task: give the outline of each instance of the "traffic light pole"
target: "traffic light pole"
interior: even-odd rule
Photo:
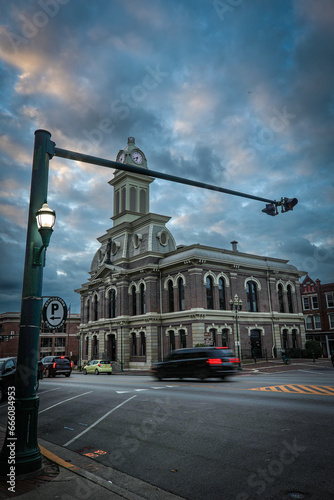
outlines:
[[[34,265],[34,249],[41,246],[41,239],[36,222],[36,213],[42,206],[47,197],[49,162],[48,148],[51,134],[43,130],[35,130],[35,137],[27,234],[22,296],[15,388],[11,388],[11,393],[13,397],[10,416],[8,411],[8,418],[6,436],[0,455],[0,466],[1,474],[5,475],[18,476],[39,470],[42,466],[42,458],[37,440],[37,426],[39,399],[36,394],[41,310],[42,292],[43,265]]]

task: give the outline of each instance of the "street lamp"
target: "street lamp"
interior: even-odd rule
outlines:
[[[242,370],[241,364],[240,353],[239,333],[238,328],[238,311],[242,311],[242,300],[240,299],[239,298],[237,294],[235,294],[234,299],[230,299],[230,306],[231,310],[235,309],[236,319],[236,324],[237,344],[239,363],[238,370]]]
[[[41,209],[36,212],[36,220],[38,231],[41,236],[42,240],[42,245],[40,248],[36,247],[34,249],[34,265],[42,265],[41,257],[43,249],[47,250],[46,249],[49,245],[50,239],[52,234],[56,216],[55,211],[51,210],[46,201],[46,199]],[[45,253],[44,258],[43,267],[45,264]]]
[[[121,330],[121,372],[123,372],[123,323],[121,320],[120,324]]]

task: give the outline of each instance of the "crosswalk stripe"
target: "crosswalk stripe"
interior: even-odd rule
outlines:
[[[248,390],[268,392],[287,393],[312,394],[321,395],[330,395],[334,396],[334,387],[326,386],[301,385],[300,385],[292,384],[290,385],[272,386],[252,388]]]

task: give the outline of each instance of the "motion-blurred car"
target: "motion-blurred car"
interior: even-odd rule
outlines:
[[[150,372],[158,379],[169,378],[198,378],[203,381],[207,378],[215,377],[223,379],[227,376],[236,374],[237,367],[239,360],[230,349],[222,347],[200,347],[196,348],[186,348],[175,350],[169,355],[165,361],[159,362],[153,365]]]
[[[106,373],[109,375],[113,374],[112,373],[112,363],[108,360],[104,359],[100,360],[93,360],[89,361],[87,365],[84,367],[83,372],[85,375],[89,373],[95,373],[95,375],[98,375],[102,373]]]
[[[64,375],[68,378],[71,374],[73,366],[73,362],[69,358],[65,356],[47,356],[41,360],[43,364],[44,373],[44,377],[48,378],[50,377],[54,377],[57,375]]]

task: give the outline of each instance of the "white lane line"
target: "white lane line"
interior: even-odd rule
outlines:
[[[133,389],[137,392],[149,390],[147,389]]]
[[[51,389],[43,391],[38,391],[38,394],[45,394],[45,393],[53,391],[58,390],[61,388],[59,387],[57,388]]]
[[[130,391],[116,391],[117,394],[122,394],[132,392]]]
[[[117,406],[108,412],[95,422],[86,429],[63,445],[65,447],[69,445],[77,439],[93,428],[112,413],[131,400],[136,397],[138,395],[134,395]]]
[[[85,393],[84,393],[73,397],[60,402],[53,405],[43,410],[39,411],[39,414],[49,410],[50,409],[54,408],[54,407],[64,403],[66,402],[82,396],[90,393],[94,391],[90,391]]]

